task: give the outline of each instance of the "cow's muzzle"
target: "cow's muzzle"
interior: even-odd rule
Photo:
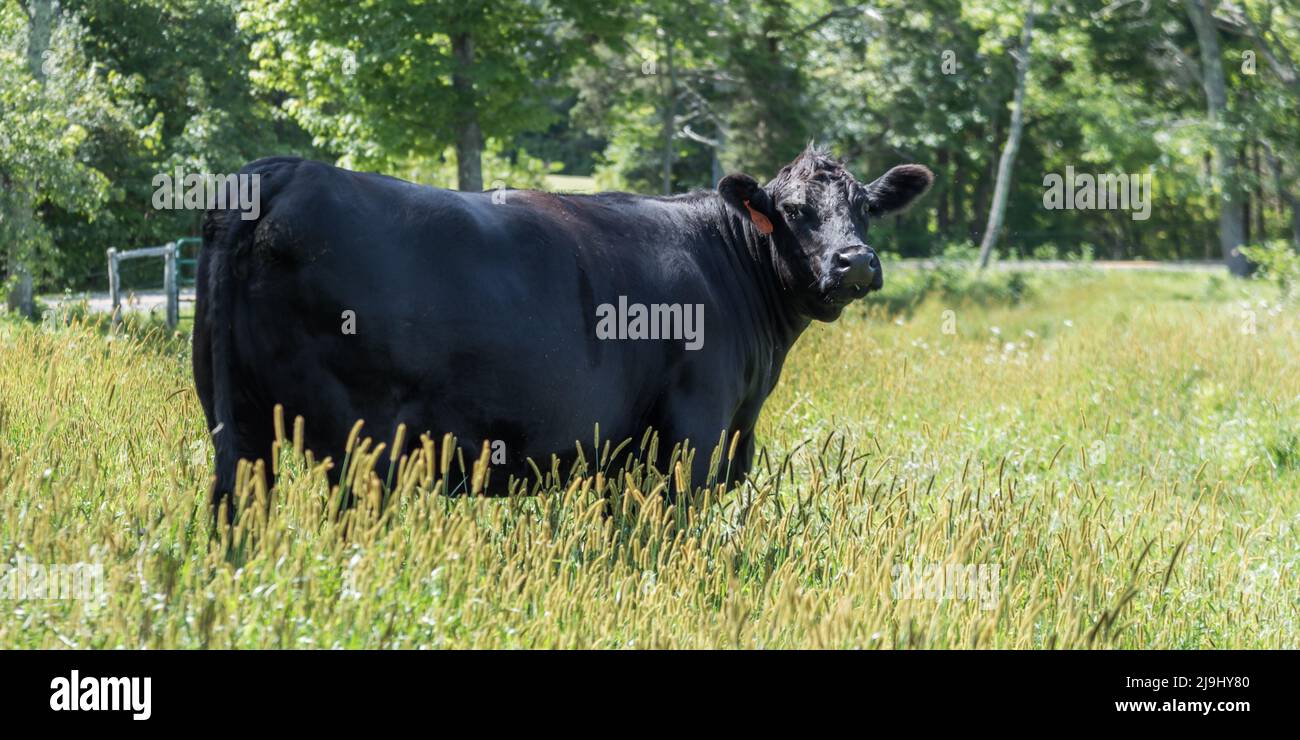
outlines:
[[[854,297],[860,297],[868,292],[880,289],[883,285],[883,275],[880,262],[874,250],[863,244],[839,252],[834,255],[831,273],[831,283],[837,287],[851,291]]]

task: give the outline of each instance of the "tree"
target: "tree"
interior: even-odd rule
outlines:
[[[603,186],[662,193],[714,186],[727,168],[773,174],[806,146],[817,111],[801,69],[807,63],[814,30],[825,27],[819,2],[777,0],[749,3],[725,3],[673,0],[642,0],[630,6],[637,21],[621,39],[610,39],[574,75],[580,98],[572,113],[574,121],[609,140],[596,174]]]
[[[1282,12],[1272,1],[1256,0],[1225,8],[1230,12],[1228,18],[1216,18],[1218,27],[1245,39],[1250,45],[1249,53],[1263,57],[1266,72],[1252,99],[1259,124],[1258,131],[1277,197],[1290,211],[1290,234],[1294,250],[1300,251],[1300,183],[1295,169],[1300,157],[1300,120],[1295,114],[1300,108],[1300,67],[1295,60],[1300,48],[1300,15]]]
[[[1009,133],[999,163],[993,201],[980,247],[979,265],[982,270],[987,266],[1001,229],[1006,207],[1007,196],[1023,130],[1023,114],[1025,90],[1030,62],[1034,22],[1036,14],[1035,0],[1029,0],[1026,5],[1024,24],[1017,56],[1017,70]]]
[[[339,3],[332,0],[274,0],[248,7],[240,16],[241,26],[259,37],[252,50],[255,83],[286,96],[281,109],[315,137],[316,145],[341,154],[344,165],[394,169],[414,159],[440,159],[448,146],[455,150],[458,187],[467,190],[483,189],[482,160],[487,140],[508,141],[518,133],[542,129],[553,117],[546,98],[562,81],[563,73],[600,38],[618,28],[623,15],[615,6],[580,2],[506,0],[387,0],[369,3]]]
[[[111,88],[82,54],[80,45],[83,29],[76,17],[63,13],[53,0],[32,0],[24,5],[9,0],[0,4],[0,115],[6,127],[0,134],[0,244],[5,247],[10,307],[25,316],[34,315],[33,282],[50,273],[55,242],[41,215],[48,209],[59,208],[91,217],[107,197],[109,183],[103,174],[81,161],[89,131],[121,115]]]
[[[1220,193],[1219,224],[1219,238],[1224,260],[1233,275],[1243,276],[1251,271],[1249,262],[1239,248],[1245,245],[1245,228],[1239,201],[1241,189],[1238,179],[1236,144],[1226,122],[1228,106],[1221,46],[1211,11],[1205,4],[1214,0],[1183,0],[1184,7],[1196,34],[1199,46],[1202,70],[1202,81],[1206,102],[1207,117],[1214,142],[1216,167]]]
[[[112,87],[118,113],[85,123],[86,137],[78,152],[82,162],[99,172],[109,181],[106,201],[92,212],[93,221],[82,213],[52,205],[43,210],[42,219],[58,248],[42,262],[48,268],[44,289],[102,287],[105,247],[127,248],[163,244],[182,235],[197,235],[202,213],[192,210],[159,210],[153,207],[154,176],[180,168],[187,173],[233,173],[250,160],[273,154],[289,154],[328,159],[331,154],[312,147],[310,137],[291,120],[277,114],[274,95],[254,88],[248,78],[250,39],[236,27],[236,0],[61,0],[62,7],[76,16],[80,25],[79,52],[97,71],[97,77]],[[158,280],[157,263],[131,262],[123,276],[129,282],[134,275],[147,274]]]

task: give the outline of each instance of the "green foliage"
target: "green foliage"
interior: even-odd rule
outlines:
[[[197,234],[200,213],[153,209],[154,176],[162,172],[233,172],[251,159],[273,153],[315,154],[306,137],[291,123],[276,120],[268,100],[255,96],[246,78],[248,41],[236,32],[233,0],[65,0],[49,63],[52,73],[42,92],[46,99],[39,120],[25,120],[20,110],[8,111],[15,96],[38,88],[18,85],[11,76],[0,82],[0,99],[5,107],[5,135],[0,137],[0,163],[6,163],[5,146],[31,160],[13,180],[39,184],[49,195],[37,198],[40,232],[17,242],[40,252],[38,277],[46,287],[104,286],[104,251],[112,245],[121,249],[161,244],[179,236]],[[16,2],[4,3],[5,32],[24,34],[25,14]],[[5,69],[20,68],[21,57],[5,53]],[[38,140],[60,134],[58,146]],[[4,45],[5,50],[22,48],[16,40]]]
[[[102,275],[104,250],[111,245],[123,249],[161,244],[183,235],[197,235],[201,214],[190,211],[161,211],[153,208],[154,176],[181,168],[184,172],[232,173],[253,159],[273,154],[321,155],[294,123],[278,119],[271,97],[259,94],[247,79],[249,39],[236,31],[234,0],[143,0],[126,4],[115,0],[73,0],[86,20],[87,45],[112,73],[131,81],[127,100],[135,112],[132,128],[98,134],[88,156],[100,170],[113,173],[114,186],[110,202],[93,228],[71,218],[57,219],[70,285],[84,285],[89,276],[99,284]]]
[[[550,162],[531,156],[527,150],[519,148],[506,152],[498,140],[490,140],[483,154],[482,164],[485,188],[546,189],[546,174],[557,172],[563,167],[560,162]],[[411,181],[446,188],[456,188],[457,176],[454,149],[449,147],[437,158],[413,157],[393,165],[385,172]]]
[[[1275,240],[1263,244],[1241,248],[1247,257],[1258,266],[1257,277],[1270,281],[1280,290],[1284,297],[1291,297],[1300,285],[1300,252],[1284,240]]]
[[[935,298],[950,306],[1015,306],[1034,294],[1038,284],[1051,279],[1042,275],[1018,270],[977,270],[973,261],[944,258],[930,264],[905,267],[884,264],[887,278],[883,289],[864,300],[864,306],[881,306],[887,315],[909,315],[928,299]]]
[[[72,212],[91,222],[108,196],[112,182],[103,173],[85,161],[93,131],[123,128],[127,114],[117,102],[126,82],[113,74],[105,74],[87,58],[83,49],[84,29],[76,15],[49,15],[44,33],[37,32],[35,42],[26,9],[12,0],[0,1],[0,117],[4,126],[0,133],[0,243],[6,247],[9,269],[25,263],[37,280],[49,280],[57,270],[54,235],[41,215],[55,209]]]
[[[251,78],[259,88],[281,95],[280,110],[313,136],[314,145],[338,154],[342,166],[395,170],[412,161],[441,161],[469,115],[475,119],[486,137],[502,148],[518,134],[543,128],[555,119],[548,97],[561,91],[565,69],[588,48],[583,33],[606,31],[618,23],[617,11],[604,4],[558,2],[489,2],[458,0],[431,2],[340,3],[329,0],[273,0],[245,5],[239,15],[239,29],[251,39]],[[472,45],[472,61],[462,69],[453,54],[453,36],[466,36]],[[471,90],[456,89],[454,74],[466,75]]]
[[[6,123],[0,135],[0,235],[13,263],[30,262],[42,289],[103,286],[103,250],[151,245],[197,231],[199,214],[152,208],[152,177],[161,172],[231,172],[262,155],[297,154],[443,186],[455,186],[458,137],[473,120],[482,131],[483,186],[541,187],[548,172],[595,176],[600,187],[650,193],[712,187],[729,170],[770,178],[811,140],[830,147],[864,180],[902,162],[924,162],[936,172],[935,188],[914,209],[874,223],[872,241],[902,257],[935,257],[951,242],[979,241],[990,207],[995,169],[1007,126],[1023,0],[757,0],[739,3],[655,0],[603,4],[586,0],[376,0],[342,3],[331,0],[63,0],[51,27],[48,80],[37,80],[26,51],[32,9],[47,0],[0,1],[0,110]],[[1025,105],[1026,127],[1010,190],[1001,256],[1182,259],[1218,258],[1217,220],[1224,189],[1236,190],[1254,243],[1296,238],[1300,200],[1300,20],[1273,0],[1213,2],[1229,90],[1225,120],[1211,126],[1205,113],[1196,36],[1179,2],[1112,3],[1098,10],[1075,3],[1041,3]],[[1081,173],[1153,174],[1151,218],[1139,221],[1123,210],[1046,210],[1043,177],[1070,167]],[[1210,154],[1222,142],[1239,152],[1233,182],[1220,179]],[[455,37],[472,40],[472,60],[464,66],[453,55]]]

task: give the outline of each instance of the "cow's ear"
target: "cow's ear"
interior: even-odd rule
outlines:
[[[776,215],[769,195],[752,176],[744,174],[733,174],[725,177],[718,183],[717,189],[724,202],[738,215],[751,221],[761,234],[770,234],[773,230],[772,220]]]
[[[875,181],[866,186],[869,213],[873,216],[881,216],[896,212],[906,207],[929,188],[934,178],[933,174],[926,166],[911,164],[894,167]]]

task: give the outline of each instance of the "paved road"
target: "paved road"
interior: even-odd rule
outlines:
[[[122,308],[124,312],[153,312],[164,313],[166,308],[166,295],[161,291],[127,291],[122,298]],[[84,293],[74,293],[69,296],[61,295],[42,296],[41,300],[51,307],[56,307],[64,303],[75,303],[85,300],[93,313],[108,313],[112,310],[109,293]],[[194,289],[181,289],[180,302],[193,302],[195,298]]]
[[[989,269],[1005,271],[1031,271],[1075,269],[1081,267],[1111,271],[1168,271],[1191,272],[1226,272],[1226,265],[1221,261],[1160,261],[1142,260],[1122,261],[1096,260],[1085,263],[1074,261],[1057,260],[1053,261],[1040,260],[1010,260],[992,262]],[[937,261],[932,259],[905,259],[890,263],[900,267],[913,269],[932,268],[937,265]]]

